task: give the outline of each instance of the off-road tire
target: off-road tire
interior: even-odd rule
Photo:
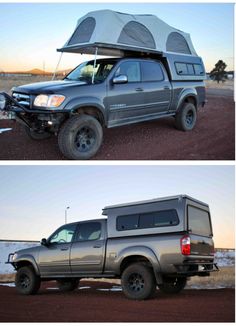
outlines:
[[[65,279],[63,280],[57,280],[58,287],[61,292],[69,292],[74,290],[78,288],[79,284],[79,279]]]
[[[184,131],[189,131],[193,129],[196,123],[197,118],[197,114],[196,107],[191,103],[184,103],[183,105],[177,113],[175,117],[175,125],[177,129]]]
[[[40,278],[35,272],[32,266],[25,266],[18,269],[16,274],[15,281],[15,285],[17,290],[20,294],[29,295],[35,294],[38,292],[41,283]]]
[[[186,285],[187,281],[188,280],[184,277],[175,277],[177,278],[164,277],[163,280],[163,284],[158,285],[159,288],[161,292],[168,294],[176,294],[183,290]]]
[[[25,127],[25,131],[29,138],[30,138],[34,140],[42,140],[50,138],[53,135],[50,133],[45,131],[43,132],[39,132],[35,131],[32,129],[26,126]]]
[[[144,300],[149,298],[153,296],[155,292],[156,288],[156,283],[155,278],[153,272],[151,268],[145,264],[139,263],[135,263],[130,265],[126,268],[122,274],[121,279],[121,283],[123,291],[126,297],[130,299],[137,300]]]
[[[77,115],[70,118],[63,124],[59,132],[58,141],[59,147],[64,156],[69,159],[80,160],[85,160],[90,158],[96,154],[100,147],[102,143],[103,135],[103,130],[101,125],[98,120],[94,117],[86,114],[80,114],[82,115]]]

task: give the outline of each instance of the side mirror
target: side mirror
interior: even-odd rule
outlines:
[[[115,84],[124,84],[128,82],[128,77],[125,75],[120,75],[115,77],[114,77],[112,81],[114,85]]]
[[[43,238],[40,243],[42,244],[40,245],[47,246],[48,244],[47,239],[45,238]]]

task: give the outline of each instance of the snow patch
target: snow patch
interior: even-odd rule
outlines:
[[[0,286],[6,286],[11,287],[15,287],[15,283],[0,283]]]

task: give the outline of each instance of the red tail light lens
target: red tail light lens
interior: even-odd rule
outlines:
[[[181,251],[183,255],[190,255],[191,253],[191,247],[190,236],[187,235],[181,238]]]

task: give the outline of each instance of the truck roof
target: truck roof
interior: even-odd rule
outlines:
[[[107,210],[114,209],[122,207],[133,206],[145,204],[158,202],[163,201],[173,200],[178,199],[176,200],[181,200],[185,198],[197,203],[198,203],[207,207],[209,207],[208,204],[207,204],[192,197],[185,194],[179,194],[181,195],[169,196],[165,197],[155,198],[148,200],[139,201],[120,204],[115,205],[105,206],[102,213],[103,215],[107,215]]]

